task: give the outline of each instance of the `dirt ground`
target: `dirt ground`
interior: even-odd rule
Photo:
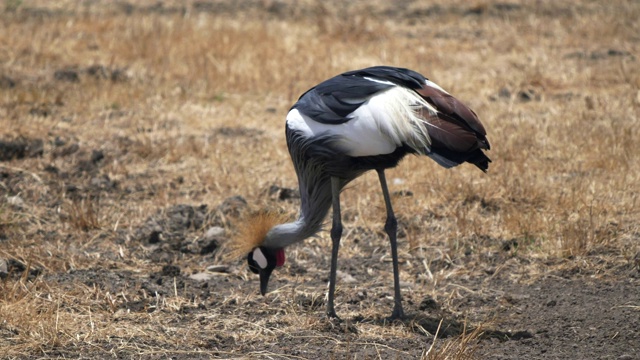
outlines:
[[[413,1],[329,3],[273,1],[119,2],[115,5],[93,2],[49,4],[7,1],[1,17],[5,31],[34,35],[22,45],[0,45],[1,132],[0,141],[0,358],[187,359],[211,358],[350,359],[640,359],[640,213],[637,209],[640,99],[639,32],[632,35],[640,5],[631,2],[616,6],[587,1],[571,5],[552,2],[460,2],[428,4]],[[496,37],[507,35],[510,23],[548,24],[535,36],[551,43],[539,48],[564,50],[548,66],[587,69],[591,89],[569,75],[545,75],[545,57],[524,50],[513,59],[538,58],[529,82],[491,83],[497,77],[530,71],[516,61],[491,62],[501,48],[473,49],[489,61],[469,66],[465,58],[454,60],[464,74],[487,72],[480,82],[468,84],[453,76],[446,57],[434,56],[435,72],[474,102],[481,118],[488,120],[494,170],[504,178],[482,178],[472,169],[449,173],[435,167],[403,177],[404,173],[429,159],[408,159],[390,177],[400,225],[401,280],[406,320],[387,323],[393,304],[393,284],[388,242],[382,229],[384,209],[372,176],[345,191],[345,233],[339,261],[337,311],[343,321],[330,321],[324,315],[330,244],[326,231],[287,252],[287,265],[273,273],[268,296],[259,296],[258,279],[246,269],[245,259],[228,259],[227,245],[256,204],[277,209],[293,219],[300,201],[281,132],[285,111],[302,91],[325,76],[302,83],[293,66],[263,61],[251,81],[226,78],[203,86],[173,62],[174,54],[154,54],[154,49],[131,50],[130,63],[116,55],[100,54],[106,45],[120,47],[112,29],[125,38],[148,25],[153,37],[186,30],[181,18],[205,27],[236,17],[241,20],[221,27],[233,39],[239,29],[263,22],[276,34],[286,34],[293,19],[352,47],[401,35],[408,45],[393,45],[412,55],[414,38],[429,35],[434,47],[458,46],[458,52],[493,31]],[[608,132],[571,127],[588,139],[564,152],[517,135],[502,116],[522,122],[521,130],[557,135],[545,118],[554,117],[585,126],[609,119],[620,129],[610,144],[602,140],[600,151],[590,142]],[[575,38],[595,36],[584,27],[604,9],[613,29],[590,47]],[[275,77],[272,67],[295,74],[275,90],[264,84]],[[59,22],[57,34],[71,45],[39,33],[38,27]],[[522,162],[530,157],[541,158],[515,170],[499,163]],[[95,26],[101,29],[87,44],[75,44]],[[447,31],[423,30],[422,23],[443,23]],[[303,42],[313,42],[305,26],[294,27]],[[201,41],[195,31],[175,42]],[[119,21],[139,22],[142,27],[121,28]],[[243,51],[215,63],[240,61]],[[405,66],[400,55],[395,64],[418,69],[414,58]],[[563,28],[561,45],[550,29]],[[604,163],[619,156],[626,165]],[[430,188],[421,179],[429,174],[434,179]],[[349,62],[332,53],[333,63]],[[372,56],[375,63],[390,59]],[[200,67],[197,55],[190,66]],[[441,194],[458,190],[456,197]]]

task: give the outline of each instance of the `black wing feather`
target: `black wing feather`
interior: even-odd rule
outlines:
[[[417,72],[408,69],[383,66],[377,66],[364,69],[346,72],[325,81],[310,89],[302,95],[293,107],[318,122],[326,124],[339,124],[349,121],[348,115],[356,110],[373,95],[389,88],[394,84],[413,89],[419,88],[424,84],[425,78]],[[390,82],[391,84],[373,81],[366,78],[373,78]]]

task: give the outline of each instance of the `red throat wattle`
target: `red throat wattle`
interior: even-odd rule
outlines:
[[[275,254],[276,256],[276,267],[282,267],[285,261],[285,254],[283,249],[278,249]]]

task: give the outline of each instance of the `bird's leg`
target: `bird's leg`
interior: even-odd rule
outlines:
[[[382,189],[386,207],[387,216],[384,228],[389,237],[393,264],[394,282],[394,306],[392,314],[390,318],[392,320],[403,318],[404,316],[401,297],[399,275],[399,270],[397,248],[397,221],[393,211],[385,175],[383,169],[377,170]]]
[[[336,177],[331,177],[332,200],[333,208],[333,217],[331,233],[332,245],[331,267],[327,309],[327,315],[331,318],[338,318],[334,306],[334,297],[336,281],[337,263],[339,246],[342,233],[342,228],[340,206],[340,198],[341,180]]]

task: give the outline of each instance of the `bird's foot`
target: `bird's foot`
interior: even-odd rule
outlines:
[[[342,319],[336,314],[335,310],[328,310],[326,314],[329,320],[331,321],[338,322],[338,323],[342,322]]]
[[[389,322],[393,322],[397,320],[403,320],[405,317],[402,306],[394,306],[391,316],[386,319]]]

